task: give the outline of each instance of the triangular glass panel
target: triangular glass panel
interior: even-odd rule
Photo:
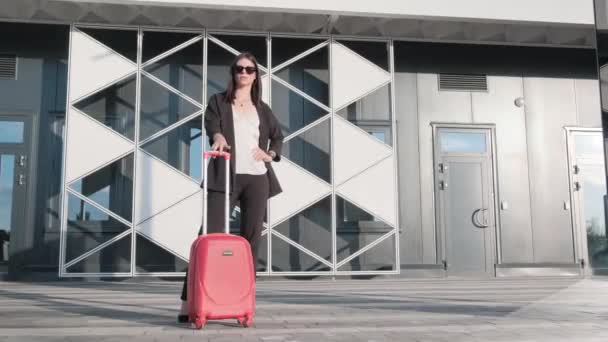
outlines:
[[[202,104],[202,90],[203,86],[202,63],[203,58],[202,53],[203,49],[202,42],[197,42],[162,59],[145,67],[145,70],[167,84],[198,102]]]
[[[137,233],[136,250],[136,266],[137,272],[143,273],[154,272],[186,272],[189,263],[171,253],[147,238]]]
[[[319,272],[326,271],[330,271],[330,267],[294,246],[275,236],[272,236],[272,270],[276,272],[310,272],[315,271]]]
[[[257,60],[258,64],[263,67],[267,66],[267,45],[265,36],[237,35],[215,35],[214,37],[236,50],[240,53],[245,52],[251,52]],[[232,58],[228,61],[232,62]]]
[[[276,113],[279,123],[285,136],[286,136],[308,125],[326,115],[326,111],[297,93],[291,90],[276,80],[272,80],[272,104],[273,112]]]
[[[230,67],[235,56],[231,53],[209,40],[207,47],[207,84],[208,90],[207,92],[208,96],[222,92],[225,90],[230,79]]]
[[[357,206],[339,196],[336,196],[336,235],[337,257],[338,262],[348,257],[392,230],[394,229],[374,216],[361,209]]]
[[[354,258],[338,268],[338,271],[391,271],[395,270],[396,251],[395,250],[395,236],[392,235],[358,256]]]
[[[390,85],[388,84],[337,111],[336,114],[342,117],[357,126],[385,144],[392,146],[392,121],[390,95]]]
[[[321,39],[297,38],[276,37],[272,37],[272,62],[273,66],[277,66],[302,53],[318,45],[324,41]]]
[[[332,205],[331,200],[331,196],[329,196],[318,202],[278,225],[273,227],[273,229],[309,250],[325,260],[331,262],[332,256],[332,233],[331,212]]]
[[[277,76],[328,107],[329,104],[329,70],[328,65],[329,56],[327,47],[324,47],[305,57],[289,65],[273,74]]]
[[[134,131],[136,92],[136,76],[131,76],[77,102],[74,107],[101,123],[128,138],[134,141]]]
[[[142,146],[145,151],[151,154],[185,174],[200,182],[202,179],[201,171],[202,155],[202,115],[198,115],[192,119],[147,143]]]
[[[79,30],[87,34],[96,40],[135,63],[137,60],[137,38],[138,32],[135,30],[121,30],[109,29],[87,28],[79,28]]]
[[[287,141],[283,146],[282,155],[328,183],[331,183],[331,120],[327,119],[322,122],[308,129]]]
[[[71,193],[68,193],[67,232],[66,233],[66,261],[68,262],[112,239],[125,231],[131,228]]]
[[[363,41],[355,40],[340,40],[339,43],[345,46],[370,62],[375,64],[386,71],[389,71],[389,59],[388,46],[386,42]]]
[[[146,31],[143,34],[142,61],[143,63],[155,57],[184,43],[189,40],[201,35],[196,33],[174,32]]]
[[[141,81],[141,99],[140,132],[140,141],[149,137],[167,127],[201,110],[202,109],[191,102],[162,86],[146,76],[142,76]]]
[[[129,234],[114,242],[73,265],[67,268],[67,272],[72,273],[129,273],[131,269],[130,259],[131,261],[131,234]]]
[[[131,220],[132,214],[133,174],[133,153],[120,159],[70,184],[70,188],[76,191],[101,206],[129,221]]]

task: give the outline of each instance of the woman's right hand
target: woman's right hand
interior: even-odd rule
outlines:
[[[213,145],[211,146],[211,150],[214,151],[221,151],[219,152],[229,151],[231,147],[228,144],[224,136],[220,133],[216,133],[213,138]]]

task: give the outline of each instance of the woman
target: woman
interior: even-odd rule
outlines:
[[[241,234],[251,245],[255,274],[257,256],[266,209],[267,200],[281,192],[281,188],[270,163],[280,161],[283,136],[278,121],[269,106],[261,100],[262,90],[257,61],[252,54],[245,52],[236,57],[230,68],[231,76],[225,92],[213,95],[210,99],[205,114],[205,129],[210,141],[212,151],[231,151],[230,167],[231,175],[230,212],[234,207],[236,202],[240,202],[241,216]],[[223,232],[224,225],[225,185],[225,161],[221,159],[211,159],[208,168],[208,233]],[[178,322],[188,322],[187,309],[187,275],[181,295],[182,303],[179,317]]]

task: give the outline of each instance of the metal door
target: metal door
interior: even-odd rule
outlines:
[[[491,128],[457,128],[437,127],[436,132],[435,150],[437,207],[436,214],[440,229],[440,239],[444,265],[449,276],[492,276],[494,271],[494,252],[495,210]]]

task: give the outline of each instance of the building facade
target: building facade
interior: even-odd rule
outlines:
[[[4,37],[0,50],[0,201],[1,260],[8,277],[181,277],[187,266],[190,244],[196,236],[202,218],[202,153],[208,146],[202,121],[207,99],[225,86],[231,61],[240,51],[252,51],[260,63],[264,99],[276,113],[286,138],[281,162],[274,167],[285,192],[270,200],[257,265],[260,276],[305,277],[362,276],[441,277],[580,276],[603,273],[608,267],[605,208],[606,181],[602,112],[602,53],[601,6],[590,1],[519,1],[526,11],[517,11],[515,4],[490,6],[479,0],[462,0],[459,8],[424,2],[386,1],[386,6],[363,2],[313,2],[237,1],[228,6],[208,0],[54,1],[29,0],[0,6],[0,31]],[[238,234],[239,208],[232,213],[233,232]]]

